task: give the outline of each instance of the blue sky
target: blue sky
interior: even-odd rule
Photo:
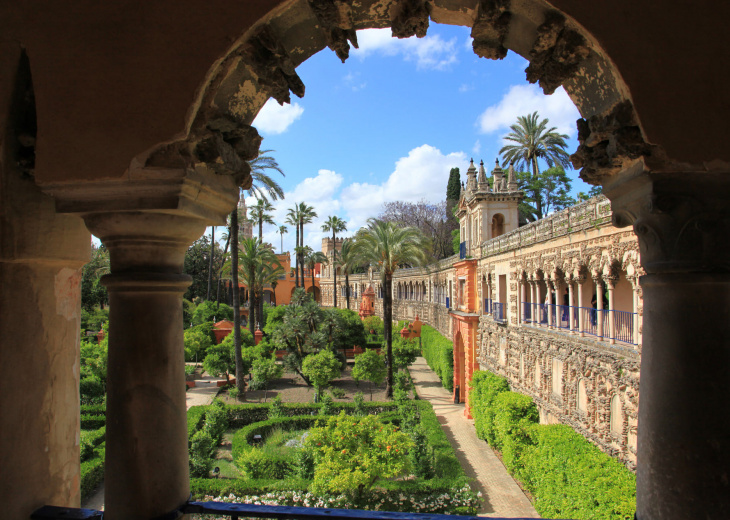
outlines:
[[[518,116],[537,111],[561,132],[569,135],[569,154],[577,149],[575,120],[581,116],[562,88],[551,96],[544,96],[538,87],[525,82],[526,60],[511,52],[502,62],[478,58],[472,51],[468,28],[431,24],[427,38],[400,40],[391,37],[390,29],[358,31],[359,50],[353,49],[345,65],[327,48],[296,69],[306,86],[306,95],[301,99],[293,97],[291,105],[280,106],[271,99],[253,122],[264,139],[261,149],[272,149],[286,176],[276,175],[286,193],[285,200],[276,203],[275,222],[283,225],[287,208],[302,200],[315,207],[320,217],[305,229],[305,243],[319,251],[323,234],[320,225],[331,214],[347,220],[348,234],[354,233],[369,217],[378,215],[384,202],[395,200],[440,202],[444,197],[450,168],[459,166],[463,179],[470,159],[482,160],[491,171],[504,137]],[[264,239],[280,249],[280,239],[275,226],[264,226]],[[570,171],[574,192],[587,191],[590,187],[578,179],[576,171]],[[290,233],[284,236],[284,250],[292,250],[295,230],[289,225]]]

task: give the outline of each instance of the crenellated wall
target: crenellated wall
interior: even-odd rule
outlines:
[[[393,281],[393,312],[394,320],[419,318],[456,342],[454,350],[454,385],[461,385],[461,400],[469,403],[468,382],[475,369],[489,370],[507,377],[514,390],[531,396],[539,407],[541,423],[565,423],[631,468],[636,465],[636,438],[641,344],[642,294],[638,279],[642,273],[635,234],[611,226],[610,202],[600,196],[471,248],[478,257],[461,259],[456,255],[426,267],[398,270]],[[362,291],[371,284],[375,292],[375,313],[382,316],[382,286],[377,272],[349,275],[351,309],[358,310]],[[323,304],[332,306],[332,277],[321,278]],[[338,306],[347,307],[344,277],[338,275]],[[596,309],[591,302],[595,293]],[[569,307],[560,307],[567,300]]]

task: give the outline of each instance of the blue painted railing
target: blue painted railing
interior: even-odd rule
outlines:
[[[484,314],[488,314],[492,312],[492,307],[491,309],[492,304],[492,300],[489,298],[485,298],[484,301],[483,312]]]
[[[505,323],[504,310],[504,304],[500,302],[492,302],[492,315],[494,320],[501,323]]]
[[[450,298],[448,297],[446,297],[445,301],[445,305],[447,309],[450,308]]]
[[[550,315],[552,326],[558,329],[570,330],[569,314],[572,307],[573,331],[595,336],[605,340],[611,339],[630,344],[637,344],[637,339],[634,332],[635,327],[636,313],[625,311],[603,309],[599,310],[591,307],[581,307],[561,305],[522,302],[524,313],[524,322],[530,324],[544,327],[548,326],[548,315]],[[610,313],[613,313],[614,325],[614,338],[610,337]],[[581,331],[579,318],[582,312],[583,328]],[[600,337],[598,323],[603,325]]]
[[[459,259],[462,260],[466,258],[466,242],[461,242],[459,248]]]

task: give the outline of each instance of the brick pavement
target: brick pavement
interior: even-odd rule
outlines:
[[[486,443],[477,437],[473,421],[467,419],[464,415],[465,404],[453,404],[452,395],[442,387],[437,375],[428,366],[424,358],[420,357],[409,368],[420,398],[430,401],[438,418],[468,477],[474,480],[473,485],[482,492],[484,503],[478,516],[510,518],[540,518],[530,502],[509,474],[503,464]]]

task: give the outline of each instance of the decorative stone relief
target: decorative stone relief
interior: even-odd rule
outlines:
[[[423,0],[400,0],[394,3],[391,12],[391,29],[393,37],[402,38],[408,38],[415,35],[419,38],[425,37],[429,26],[429,19],[431,8],[430,2]]]
[[[244,60],[256,77],[259,84],[268,91],[270,95],[276,99],[279,104],[290,103],[289,90],[300,98],[304,96],[305,87],[295,70],[295,66],[281,43],[269,25],[265,25],[253,36],[247,42],[241,52]]]
[[[479,57],[496,60],[501,60],[506,56],[507,50],[503,43],[508,33],[511,16],[509,0],[480,0],[477,11],[477,16],[471,31],[473,50]]]
[[[352,0],[309,0],[309,3],[323,30],[326,38],[328,47],[335,52],[338,57],[344,63],[349,56],[350,46],[350,42],[356,48],[358,48],[357,35],[352,23],[352,12],[351,8]]]
[[[537,28],[537,37],[530,52],[531,59],[530,64],[526,69],[527,81],[531,83],[538,82],[546,95],[550,95],[560,86],[577,72],[581,62],[590,54],[590,49],[585,38],[575,31],[566,27],[566,19],[556,11],[549,11],[544,22]]]
[[[571,155],[571,160],[575,169],[581,168],[580,176],[584,181],[597,184],[609,176],[615,174],[631,165],[635,160],[643,156],[650,156],[654,153],[659,154],[657,148],[645,142],[632,105],[628,100],[618,104],[609,111],[603,115],[594,115],[589,120],[581,119],[577,120],[579,146],[575,154]]]

